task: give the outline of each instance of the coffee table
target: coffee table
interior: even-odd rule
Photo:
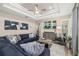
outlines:
[[[47,48],[51,46],[52,44],[52,40],[48,39],[40,39],[37,41],[41,43],[46,45],[44,46],[47,47]]]

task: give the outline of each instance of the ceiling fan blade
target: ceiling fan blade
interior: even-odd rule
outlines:
[[[38,4],[35,5],[35,9],[37,12],[38,8]]]
[[[27,10],[30,11],[34,11],[32,10]]]

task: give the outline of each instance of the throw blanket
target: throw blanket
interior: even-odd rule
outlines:
[[[25,51],[34,56],[38,56],[39,55],[44,51],[44,46],[46,45],[42,44],[39,43],[35,41],[33,42],[21,44],[20,45]]]

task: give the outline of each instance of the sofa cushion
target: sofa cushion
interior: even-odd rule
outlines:
[[[2,55],[7,56],[23,56],[23,54],[17,50],[14,46],[10,45],[8,45],[6,46],[0,50]]]
[[[5,37],[0,37],[0,50],[3,46],[4,47],[9,43],[11,42]]]
[[[8,42],[6,43],[10,42],[5,36],[4,37],[0,37],[0,42]]]

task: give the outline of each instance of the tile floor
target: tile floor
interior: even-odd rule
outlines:
[[[67,52],[64,46],[57,44],[52,43],[52,46],[50,48],[50,55],[53,56],[71,56],[70,52],[67,53]]]

